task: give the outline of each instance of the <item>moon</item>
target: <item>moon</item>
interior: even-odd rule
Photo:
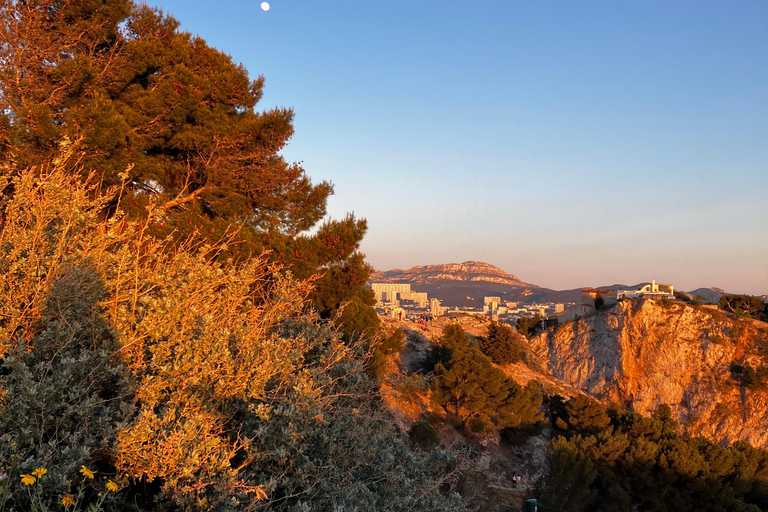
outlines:
[[[268,11],[270,8],[270,6],[268,2],[262,2],[261,5],[261,9],[264,11]]]

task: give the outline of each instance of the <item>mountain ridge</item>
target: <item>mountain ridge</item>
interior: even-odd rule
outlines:
[[[391,282],[426,283],[442,280],[453,281],[474,281],[487,282],[517,286],[539,288],[539,286],[523,282],[517,276],[510,274],[498,267],[488,263],[470,260],[460,263],[437,264],[433,265],[416,266],[409,269],[394,269],[387,271],[374,271],[372,277],[378,279],[382,282]]]

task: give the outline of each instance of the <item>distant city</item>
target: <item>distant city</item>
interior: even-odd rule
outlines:
[[[543,302],[526,303],[511,301],[506,301],[497,296],[484,296],[482,309],[471,306],[442,307],[440,299],[429,297],[427,292],[413,291],[409,283],[372,283],[371,288],[374,293],[376,303],[375,307],[378,315],[402,320],[444,316],[454,314],[465,314],[514,325],[521,318],[539,316],[547,325],[553,325],[589,315],[595,312],[599,300],[605,306],[611,306],[623,298],[643,298],[659,300],[675,298],[673,284],[657,284],[655,280],[636,289],[624,290],[586,288],[581,290],[580,301],[565,303]]]

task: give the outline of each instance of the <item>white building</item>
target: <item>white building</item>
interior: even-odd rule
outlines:
[[[393,283],[373,283],[371,286],[374,293],[377,304],[385,304],[383,303],[397,304],[399,300],[407,300],[419,303],[419,307],[423,308],[427,306],[428,298],[427,293],[423,292],[416,292],[411,290],[411,284]]]
[[[449,309],[440,305],[440,301],[433,297],[430,301],[431,316],[435,317],[439,317],[445,314],[445,312]]]
[[[674,299],[674,290],[672,285],[666,284],[656,284],[655,279],[649,284],[647,284],[636,290],[620,290],[616,293],[618,298],[637,298],[654,299],[658,300],[663,299]]]

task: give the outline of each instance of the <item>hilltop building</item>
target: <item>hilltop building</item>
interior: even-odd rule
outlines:
[[[558,323],[562,323],[571,320],[596,313],[595,300],[598,296],[603,299],[604,304],[608,306],[614,304],[619,300],[615,291],[607,289],[590,289],[582,289],[580,302],[567,308],[561,306],[562,310],[557,316]]]
[[[674,290],[672,285],[666,284],[656,284],[655,279],[649,284],[647,284],[636,290],[619,290],[617,293],[619,298],[637,298],[661,300],[664,299],[674,299]]]

